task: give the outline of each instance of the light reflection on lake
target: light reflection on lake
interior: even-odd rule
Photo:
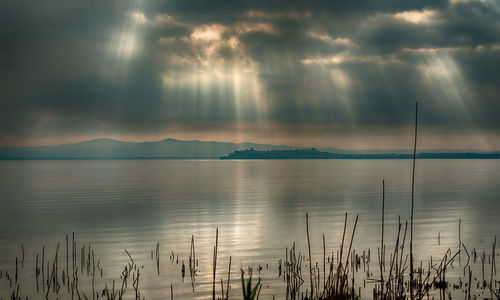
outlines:
[[[239,296],[239,269],[250,265],[263,267],[261,275],[264,284],[261,295],[283,295],[282,279],[278,279],[277,261],[285,256],[285,248],[295,241],[302,252],[306,251],[305,213],[309,212],[313,260],[323,262],[322,234],[326,234],[326,248],[335,251],[341,242],[345,211],[349,214],[348,233],[352,230],[355,214],[360,216],[353,247],[360,252],[369,248],[375,253],[380,243],[382,180],[386,181],[386,238],[389,249],[396,237],[398,216],[404,221],[409,218],[411,193],[411,160],[261,160],[257,161],[181,160],[84,160],[79,161],[0,161],[0,270],[13,274],[16,256],[20,256],[22,242],[25,249],[25,290],[34,287],[34,260],[44,244],[51,258],[59,241],[65,254],[65,234],[75,232],[78,247],[90,243],[103,268],[104,278],[98,282],[102,290],[105,281],[110,287],[113,279],[119,282],[120,272],[129,259],[123,249],[127,248],[139,265],[144,266],[141,276],[141,290],[146,299],[163,299],[170,296],[170,283],[174,288],[176,299],[208,298],[212,288],[212,253],[215,240],[215,228],[219,228],[218,292],[220,296],[220,278],[226,279],[229,256],[233,257],[233,293]],[[458,219],[462,218],[462,240],[472,248],[489,250],[494,236],[500,236],[500,160],[418,160],[416,172],[415,216],[415,248],[417,261],[442,256],[448,248],[458,249]],[[199,268],[194,295],[188,275],[182,281],[181,270],[182,259],[187,264],[192,234],[194,235]],[[149,255],[160,241],[161,276],[156,275],[155,263]],[[6,298],[12,292],[4,278],[0,280],[0,297]],[[179,263],[168,261],[172,252],[179,257]],[[82,277],[82,289],[87,284]],[[372,261],[376,261],[376,254],[372,254]]]

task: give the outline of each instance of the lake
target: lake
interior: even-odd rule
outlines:
[[[240,270],[252,265],[254,276],[262,277],[261,299],[283,296],[283,279],[278,277],[278,261],[285,258],[285,249],[295,242],[298,250],[307,253],[305,213],[309,213],[309,227],[313,260],[323,264],[323,233],[327,252],[336,254],[342,239],[345,213],[349,213],[346,238],[349,243],[355,217],[360,215],[352,247],[359,253],[371,248],[374,274],[378,266],[375,262],[381,234],[382,180],[385,180],[385,238],[388,256],[397,234],[398,216],[403,224],[410,218],[412,160],[61,160],[0,161],[0,272],[0,297],[6,300],[12,291],[5,273],[15,274],[16,257],[21,261],[24,247],[24,267],[20,266],[21,294],[43,299],[41,294],[36,295],[35,274],[36,254],[41,255],[44,245],[46,257],[53,261],[56,247],[60,241],[59,268],[66,268],[66,233],[70,242],[74,231],[79,265],[81,245],[91,246],[103,275],[96,282],[96,288],[111,287],[114,279],[118,285],[123,267],[130,260],[123,249],[127,249],[141,270],[141,295],[148,299],[169,299],[171,285],[177,299],[209,299],[212,291],[212,261],[216,227],[219,232],[217,271],[217,295],[220,295],[220,278],[226,285],[229,256],[232,260],[231,295],[240,299]],[[500,235],[500,160],[416,160],[414,249],[416,260],[440,259],[449,247],[456,252],[459,245],[459,221],[461,217],[461,240],[471,250],[491,252],[493,238]],[[193,288],[188,274],[182,279],[181,272],[182,261],[187,264],[193,234],[199,271]],[[151,254],[159,241],[160,276],[157,275],[156,263]],[[81,274],[81,289],[89,296],[90,284],[86,274]],[[72,299],[63,286],[59,299]],[[129,285],[129,297],[133,293]]]

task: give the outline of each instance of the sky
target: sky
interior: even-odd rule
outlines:
[[[53,145],[103,137],[132,141],[149,141],[167,138],[266,143],[351,149],[411,149],[415,108],[415,103],[419,102],[419,147],[429,149],[461,149],[500,150],[500,0],[428,0],[351,0],[329,1],[217,0],[213,1],[187,0],[35,0],[3,0],[0,4],[0,145]]]

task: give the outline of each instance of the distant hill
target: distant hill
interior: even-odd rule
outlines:
[[[184,141],[169,138],[161,141],[140,143],[119,141],[111,139],[98,139],[56,146],[22,147],[0,147],[0,159],[131,159],[135,158],[140,159],[155,159],[160,158],[183,159],[198,158],[196,159],[211,158],[218,158],[237,150],[243,150],[253,148],[259,150],[284,150],[297,149],[295,147],[250,143],[210,142],[204,141]]]
[[[187,141],[168,138],[160,141],[148,142],[127,142],[103,138],[76,143],[53,146],[23,147],[0,147],[0,159],[213,159],[227,156],[231,153],[251,149],[255,151],[304,151],[312,149],[310,148],[251,143],[236,143],[192,140]],[[411,150],[387,150],[387,152],[373,150],[353,151],[331,148],[320,148],[316,151],[326,153],[330,156],[343,154],[343,158],[348,158],[354,155],[359,158],[379,155],[375,158],[402,158],[411,154]],[[441,150],[425,150],[420,152],[420,157],[428,156],[444,158],[482,158],[499,156],[500,152],[486,152],[458,151],[450,152]]]

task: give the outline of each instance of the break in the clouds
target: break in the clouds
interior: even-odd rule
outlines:
[[[53,143],[102,136],[141,140],[168,137],[267,142],[352,148],[392,148],[409,146],[415,101],[420,102],[423,143],[430,148],[461,148],[500,149],[500,4],[497,0],[465,1],[196,1],[159,0],[125,1],[10,0],[0,3],[0,144],[22,144]]]

